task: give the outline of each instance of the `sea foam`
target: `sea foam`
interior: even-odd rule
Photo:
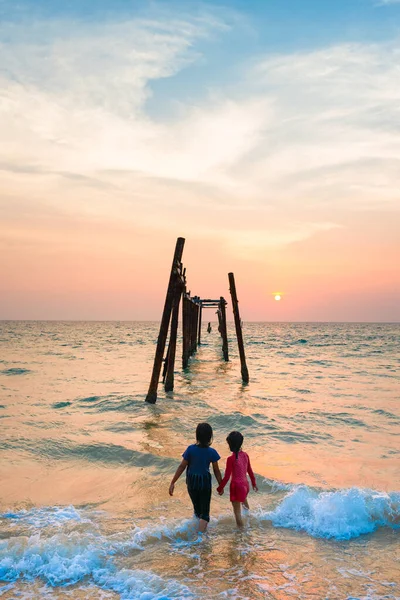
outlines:
[[[44,539],[39,532],[27,538],[23,536],[0,541],[0,581],[13,582],[20,579],[27,580],[40,579],[52,587],[73,585],[84,581],[103,589],[119,593],[122,600],[148,600],[152,599],[165,600],[169,598],[189,598],[193,596],[189,588],[173,579],[165,579],[150,571],[118,568],[112,559],[113,541],[102,535],[85,532],[71,532],[67,534],[60,533]]]
[[[287,494],[273,511],[258,510],[258,518],[262,520],[269,520],[274,526],[306,531],[310,536],[341,540],[346,540],[370,533],[381,527],[400,528],[400,492],[387,493],[356,488],[335,491],[319,492],[303,485],[295,487]]]
[[[116,557],[136,551],[142,551],[147,544],[157,543],[162,540],[176,543],[182,540],[198,539],[194,519],[170,523],[165,520],[155,525],[135,526],[131,531],[118,534],[102,535],[99,530],[93,529],[94,521],[89,518],[90,510],[77,509],[72,506],[62,507],[54,506],[2,513],[0,518],[9,520],[15,527],[20,526],[32,535],[17,535],[0,541],[0,580],[4,582],[30,581],[38,578],[51,587],[68,586],[84,582],[102,589],[117,592],[123,600],[148,600],[152,599],[165,600],[169,598],[192,598],[193,594],[187,586],[173,579],[163,578],[153,572],[139,569],[118,568],[115,562]],[[11,588],[8,584],[0,589],[0,594]],[[93,519],[100,511],[92,511]],[[71,525],[79,529],[71,531]],[[59,529],[54,533],[54,526]]]

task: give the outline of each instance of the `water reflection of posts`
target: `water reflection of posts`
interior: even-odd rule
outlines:
[[[241,371],[242,379],[244,383],[249,383],[249,375],[245,355],[241,323],[238,304],[234,275],[233,273],[229,273],[228,276],[229,280],[230,290],[232,301],[232,306],[234,317],[236,333],[238,344],[241,366]]]

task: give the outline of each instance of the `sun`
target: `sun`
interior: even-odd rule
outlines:
[[[276,301],[280,301],[281,300],[281,296],[280,294],[276,294],[274,297]]]

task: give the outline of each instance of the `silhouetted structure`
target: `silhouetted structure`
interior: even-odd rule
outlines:
[[[164,366],[162,375],[165,391],[172,391],[174,387],[174,372],[179,310],[180,302],[182,297],[182,369],[188,368],[190,356],[194,354],[201,343],[201,330],[202,310],[208,308],[217,308],[220,335],[222,340],[222,353],[225,361],[229,361],[226,313],[226,301],[222,296],[218,299],[202,299],[198,296],[191,296],[190,291],[186,292],[186,269],[183,268],[182,257],[185,240],[184,238],[178,238],[176,244],[159,332],[152,374],[146,401],[150,403],[155,403],[157,399],[157,391],[163,360]],[[250,380],[246,364],[241,325],[233,273],[229,273],[229,279],[241,365],[242,380],[246,383]],[[169,325],[171,325],[168,348],[165,358],[163,358],[168,334]],[[211,326],[209,322],[207,332],[211,332]]]

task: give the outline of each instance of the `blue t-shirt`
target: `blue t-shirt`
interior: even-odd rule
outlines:
[[[221,458],[215,449],[210,447],[201,447],[195,444],[191,444],[185,451],[182,456],[188,463],[186,478],[188,487],[195,489],[201,489],[205,487],[211,486],[211,475],[209,471],[209,464],[216,462]]]

